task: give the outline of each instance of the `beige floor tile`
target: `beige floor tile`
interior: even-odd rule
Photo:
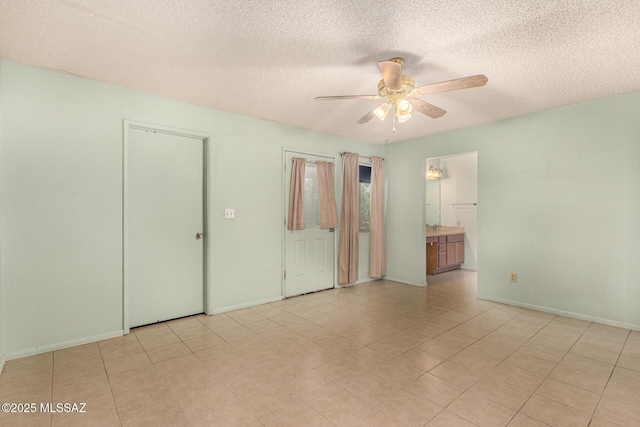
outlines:
[[[442,379],[466,389],[469,388],[484,376],[486,372],[479,370],[472,366],[468,367],[448,360],[429,371],[429,373]]]
[[[545,376],[551,372],[556,365],[556,363],[545,360],[518,350],[507,358],[504,363],[506,363],[537,374]]]
[[[265,319],[265,317],[261,315],[257,312],[248,308],[243,309],[232,311],[225,314],[237,322],[243,325]]]
[[[450,405],[447,410],[481,427],[488,426],[506,426],[514,416],[516,412],[501,405],[471,392],[467,391]]]
[[[51,413],[8,413],[0,412],[0,426],[5,427],[49,427],[51,424]]]
[[[146,366],[153,364],[146,353],[137,353],[135,354],[129,355],[104,362],[107,374],[111,376],[134,370]]]
[[[305,319],[290,313],[286,313],[281,315],[275,316],[270,318],[270,320],[278,324],[286,327],[288,325],[294,324],[303,320]],[[315,323],[317,322],[313,322],[311,323]]]
[[[254,332],[247,328],[243,326],[239,325],[221,330],[216,332],[221,338],[228,342],[232,340],[243,338],[255,334]]]
[[[66,375],[55,376],[53,380],[53,389],[52,400],[55,402],[84,402],[88,400],[96,400],[112,396],[111,386],[104,371],[99,374],[76,376],[64,376]]]
[[[132,354],[144,352],[144,350],[137,338],[134,340],[127,340],[126,342],[118,343],[119,344],[114,343],[103,347],[101,345],[101,352],[103,360],[110,360],[130,355]],[[134,333],[127,335],[135,337]]]
[[[240,326],[240,324],[225,314],[216,314],[218,315],[206,316],[201,316],[197,319],[204,324],[208,328],[215,332],[234,327]]]
[[[375,407],[371,407],[356,417],[343,422],[338,422],[336,425],[340,427],[404,427],[402,423],[388,415],[381,410]]]
[[[627,340],[631,331],[628,329],[597,323],[592,323],[584,333],[585,336],[593,336],[599,339],[616,342],[624,344]]]
[[[184,329],[188,329],[193,327],[197,327],[202,325],[197,316],[188,317],[177,319],[166,322],[166,324],[173,332],[179,331]]]
[[[624,354],[621,354],[617,362],[617,366],[619,366],[627,369],[634,370],[640,372],[640,358],[631,357]]]
[[[239,402],[235,404],[227,406],[206,416],[204,419],[200,420],[201,425],[218,426],[238,426],[247,427],[260,426],[264,425],[252,414],[246,403]]]
[[[393,382],[404,386],[424,374],[425,371],[415,368],[409,365],[392,360],[392,361],[375,365],[369,368],[370,370],[383,377]]]
[[[149,351],[153,349],[171,344],[177,343],[181,342],[180,338],[171,331],[165,333],[157,333],[138,335],[138,339],[143,347],[145,351]]]
[[[565,356],[566,352],[552,348],[536,344],[529,341],[521,346],[517,351],[557,364]]]
[[[410,392],[403,388],[376,406],[388,415],[406,425],[411,426],[423,426],[441,412],[442,408],[433,403]]]
[[[343,359],[341,360],[332,360],[314,369],[330,378],[336,379],[337,378],[343,378],[346,376],[357,376],[366,372],[366,369],[358,365],[358,363],[350,359]]]
[[[350,376],[345,378],[335,379],[339,384],[355,395],[374,405],[385,399],[394,392],[400,389],[401,385],[372,372],[367,372],[357,376]]]
[[[157,363],[180,356],[186,355],[191,353],[191,351],[182,341],[177,343],[171,344],[160,347],[154,348],[152,350],[148,350],[147,354],[153,363]]]
[[[550,333],[541,332],[534,336],[530,341],[531,343],[553,348],[554,349],[565,352],[570,350],[570,349],[575,343],[579,337],[579,335],[566,335]]]
[[[559,364],[554,369],[549,376],[550,378],[587,390],[597,393],[602,393],[613,370],[614,366],[594,360],[571,354],[567,354]]]
[[[564,426],[571,427],[588,426],[591,418],[591,414],[580,411],[576,409],[538,395],[534,395],[524,406],[520,411],[525,415],[552,426]]]
[[[284,393],[276,394],[268,394],[254,399],[249,403],[249,407],[254,416],[265,424],[305,404],[304,401],[292,393],[288,392]]]
[[[316,397],[323,394],[333,393],[342,388],[335,381],[314,369],[296,376],[290,388],[292,392],[306,401],[311,400]]]
[[[518,411],[530,397],[532,393],[530,390],[523,389],[515,385],[503,382],[491,377],[485,377],[469,389],[474,393],[508,408],[513,410]]]
[[[110,394],[105,397],[97,399],[86,399],[56,400],[54,397],[54,402],[72,403],[71,410],[75,410],[73,403],[78,403],[77,409],[86,412],[64,412],[52,414],[51,423],[51,427],[62,426],[67,427],[80,426],[78,427],[104,425],[120,421],[113,398]],[[84,407],[79,403],[87,403]]]
[[[330,421],[308,405],[304,404],[284,414],[272,421],[264,424],[269,427],[298,427],[302,426],[309,427],[333,427],[334,425]]]
[[[173,331],[168,327],[166,323],[162,322],[163,323],[159,323],[138,327],[131,329],[131,333],[134,333],[138,339],[143,336],[147,336],[158,335],[168,333]]]
[[[173,425],[389,426],[410,425],[450,426],[493,425],[527,426],[556,425],[586,425],[592,414],[591,427],[639,425],[640,412],[640,333],[476,299],[476,273],[457,270],[430,278],[429,288],[418,288],[384,280],[319,293],[212,316],[203,314],[132,329],[132,334],[7,362],[0,378],[0,401],[86,401],[93,411],[87,414],[19,414],[0,414],[0,425],[104,425],[108,426]]]
[[[449,410],[444,410],[426,425],[428,427],[475,427],[476,425],[453,413],[448,411]]]
[[[601,400],[595,412],[594,416],[621,426],[637,426],[640,419],[640,389],[633,386],[615,381],[612,381],[608,383]]]
[[[467,367],[471,367],[475,370],[479,372],[486,373],[498,365],[499,362],[492,358],[478,354],[468,350],[463,350],[447,360],[449,361]]]
[[[464,388],[448,382],[428,373],[427,373],[406,386],[406,389],[412,392],[422,398],[428,399],[430,401],[443,408],[447,406],[461,395],[465,390]]]
[[[186,346],[193,352],[196,352],[213,347],[217,345],[223,344],[227,343],[224,340],[214,333],[202,335],[183,341]]]
[[[465,348],[467,350],[480,355],[493,359],[498,362],[500,362],[504,360],[514,352],[509,350],[499,347],[492,343],[485,341],[482,339]]]
[[[570,385],[548,378],[547,378],[536,392],[536,394],[590,414],[592,415],[600,399],[600,394],[595,393]]]
[[[548,424],[543,423],[525,415],[519,412],[512,420],[508,425],[508,427],[548,427]]]
[[[640,342],[639,342],[630,338],[625,345],[623,349],[622,354],[633,357],[640,358]]]
[[[612,375],[610,381],[614,381],[624,383],[636,387],[640,389],[640,372],[628,369],[621,367],[615,367]]]
[[[175,335],[183,341],[205,335],[209,335],[213,333],[211,330],[199,322],[196,325],[184,328],[179,329],[173,332]]]
[[[269,318],[281,315],[288,313],[276,307],[272,306],[268,304],[258,306],[251,307],[251,309],[265,318]]]
[[[606,363],[611,364],[615,364],[619,357],[621,353],[610,351],[587,344],[584,342],[579,341],[570,349],[569,353],[596,360]]]
[[[113,345],[120,345],[132,342],[139,342],[135,333],[129,333],[129,334],[114,338],[101,341],[98,342],[100,349],[103,349]]]
[[[256,333],[262,333],[270,331],[279,330],[284,331],[285,329],[284,327],[268,319],[264,318],[263,319],[253,322],[245,324],[244,326]]]
[[[597,417],[593,417],[589,425],[589,427],[620,427],[620,425]]]
[[[349,391],[345,389],[337,389],[334,393],[319,395],[312,399],[305,400],[309,405],[329,420],[335,424],[344,423],[356,417],[372,407],[369,403]]]
[[[448,359],[462,350],[464,348],[459,347],[439,341],[436,336],[436,338],[430,340],[419,346],[418,349],[444,359]]]
[[[471,337],[450,331],[447,331],[434,338],[437,341],[441,342],[458,347],[465,348],[477,341],[476,338]]]
[[[490,331],[472,326],[464,323],[452,329],[451,328],[451,332],[466,336],[475,339],[479,339],[485,336],[490,333]]]
[[[423,351],[418,348],[414,348],[398,356],[393,360],[396,362],[408,365],[425,372],[433,368],[446,360],[442,358]]]
[[[545,378],[545,377],[503,362],[487,374],[487,378],[495,379],[499,381],[514,385],[526,391],[533,393],[538,388]]]

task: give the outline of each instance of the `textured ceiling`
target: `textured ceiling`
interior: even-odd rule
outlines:
[[[0,55],[3,59],[50,69],[249,116],[375,143],[393,142],[640,89],[640,2],[636,0],[481,0],[396,0],[390,1],[318,0],[0,0]],[[482,73],[489,78],[488,86],[427,96],[425,100],[449,112],[437,120],[415,113],[410,121],[397,125],[397,133],[392,135],[390,119],[359,125],[355,122],[381,101],[366,100],[314,101],[313,97],[326,95],[375,94],[380,75],[376,62],[398,56],[406,58],[404,73],[415,77],[417,86]]]

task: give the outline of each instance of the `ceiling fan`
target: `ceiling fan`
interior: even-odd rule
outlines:
[[[378,95],[352,95],[315,97],[316,100],[370,99],[387,99],[384,103],[365,114],[357,123],[362,124],[371,120],[374,116],[383,121],[391,111],[393,118],[393,133],[396,133],[395,124],[396,119],[401,123],[411,119],[411,112],[415,110],[434,119],[443,116],[446,111],[417,98],[420,96],[461,89],[483,86],[488,82],[487,77],[481,74],[422,86],[416,88],[414,78],[408,75],[402,75],[402,67],[405,62],[403,58],[393,58],[387,61],[382,61],[378,63],[383,78],[378,84]]]

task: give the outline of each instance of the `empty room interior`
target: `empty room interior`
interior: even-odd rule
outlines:
[[[326,2],[182,1],[0,0],[0,426],[611,426],[640,426],[640,55],[640,8],[637,1],[464,1]]]

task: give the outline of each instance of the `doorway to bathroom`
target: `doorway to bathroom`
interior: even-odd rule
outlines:
[[[424,222],[426,226],[426,260],[427,284],[436,281],[439,274],[459,269],[477,271],[478,260],[477,217],[477,169],[478,162],[477,151],[426,159]]]

